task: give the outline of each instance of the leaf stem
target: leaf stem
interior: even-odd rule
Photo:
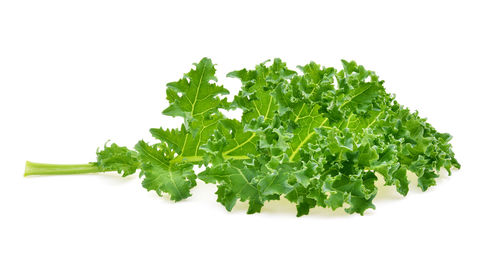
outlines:
[[[26,161],[25,171],[24,176],[37,175],[54,175],[75,174],[94,173],[103,172],[96,165],[92,163],[84,164],[52,164],[38,163]]]

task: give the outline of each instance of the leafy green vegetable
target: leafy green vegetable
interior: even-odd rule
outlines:
[[[162,113],[168,116],[181,116],[185,121],[179,129],[152,128],[151,133],[158,141],[152,145],[140,140],[133,150],[113,144],[97,151],[97,162],[80,165],[58,165],[27,162],[25,175],[44,174],[65,174],[116,171],[126,177],[139,169],[145,188],[170,197],[175,202],[189,197],[197,179],[217,185],[217,199],[229,212],[238,200],[249,202],[248,213],[260,212],[266,201],[278,200],[283,197],[297,205],[297,216],[306,215],[312,207],[320,206],[334,210],[345,206],[346,212],[363,214],[366,210],[375,208],[372,202],[377,193],[376,173],[385,180],[385,186],[394,186],[400,194],[407,195],[409,182],[406,174],[413,171],[418,177],[418,186],[424,191],[434,185],[440,169],[444,168],[451,174],[451,167],[460,168],[449,143],[451,136],[437,131],[424,119],[400,105],[386,90],[377,75],[354,62],[342,61],[343,69],[325,68],[313,62],[299,67],[301,74],[289,69],[280,59],[259,64],[252,70],[245,69],[228,73],[229,77],[239,78],[243,87],[230,103],[220,97],[230,92],[216,83],[215,69],[210,59],[204,58],[179,81],[167,84],[167,99],[170,104]],[[224,110],[242,109],[242,120],[229,119],[220,112]],[[196,175],[194,165],[203,166],[204,170]]]

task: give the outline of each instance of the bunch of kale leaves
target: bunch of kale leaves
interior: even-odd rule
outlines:
[[[278,200],[283,197],[296,204],[298,216],[308,214],[311,208],[318,206],[334,209],[344,206],[348,213],[363,213],[366,209],[375,207],[372,202],[377,193],[376,180],[383,177],[386,186],[394,185],[399,194],[408,194],[408,171],[418,175],[418,186],[424,191],[434,184],[440,169],[444,167],[449,172],[452,167],[460,168],[451,148],[449,134],[437,132],[427,121],[396,102],[393,95],[387,93],[378,75],[353,62],[342,61],[343,69],[325,68],[313,62],[299,67],[301,74],[289,69],[280,59],[258,65],[252,70],[231,71],[228,76],[240,79],[243,86],[232,102],[220,97],[229,93],[225,87],[216,84],[215,69],[210,59],[204,58],[180,80],[167,84],[167,98],[169,105],[162,114],[182,117],[184,122],[180,129],[156,128],[149,130],[158,141],[152,145],[140,140],[133,150],[113,144],[98,152],[97,165],[101,171],[117,171],[125,176],[134,173],[138,168],[144,179],[142,183],[147,190],[155,190],[159,195],[168,194],[172,200],[178,201],[190,196],[190,189],[196,185],[197,179],[217,185],[217,199],[229,212],[238,200],[249,202],[248,213],[259,212],[266,201]],[[239,109],[243,111],[241,119],[228,119],[220,110]],[[196,175],[193,165],[204,166],[204,170]]]

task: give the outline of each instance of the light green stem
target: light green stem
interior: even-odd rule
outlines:
[[[26,163],[24,176],[35,175],[55,175],[74,174],[95,173],[102,172],[96,165],[92,163],[86,164],[54,164],[36,163],[28,161]]]

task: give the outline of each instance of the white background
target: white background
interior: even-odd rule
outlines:
[[[376,265],[385,266],[499,266],[499,132],[499,8],[494,1],[366,1],[302,1],[298,3],[291,1],[184,1],[177,3],[161,1],[2,1],[0,5],[0,158],[0,266],[295,266],[347,266]],[[311,61],[340,68],[340,59],[352,59],[377,72],[400,103],[416,110],[440,131],[452,133],[454,149],[464,168],[440,179],[437,186],[422,194],[413,185],[407,198],[398,197],[393,188],[383,188],[374,202],[378,208],[360,216],[314,208],[309,216],[295,218],[295,207],[286,201],[268,203],[258,215],[245,215],[245,204],[238,204],[230,214],[216,201],[215,187],[201,183],[193,191],[193,197],[176,204],[143,189],[137,174],[125,179],[113,174],[23,178],[24,160],[52,163],[84,163],[95,160],[95,150],[109,140],[132,147],[139,139],[152,140],[148,131],[152,127],[179,125],[160,113],[166,107],[165,84],[178,79],[205,55],[217,64],[219,81],[234,93],[239,89],[239,81],[224,77],[229,71],[253,66],[267,59],[280,57],[292,67]]]

